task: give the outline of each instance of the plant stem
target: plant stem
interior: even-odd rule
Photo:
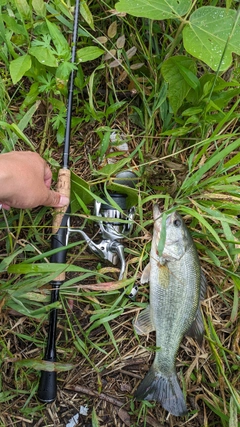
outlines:
[[[186,23],[188,23],[188,18],[191,12],[197,1],[198,0],[195,0],[191,6],[189,10],[184,18],[179,17],[180,20],[181,18],[181,22],[176,33],[176,35],[174,39],[170,49],[166,56],[165,55],[165,60],[172,56],[173,53],[179,41],[179,38]]]

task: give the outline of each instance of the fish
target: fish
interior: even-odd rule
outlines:
[[[202,343],[204,328],[200,305],[205,296],[207,282],[201,267],[196,247],[191,235],[180,214],[176,211],[172,212],[166,216],[165,229],[163,225],[163,217],[159,207],[156,203],[153,208],[153,214],[154,224],[150,255],[150,261],[143,271],[141,278],[141,284],[149,282],[150,287],[149,304],[134,321],[134,329],[138,335],[148,335],[151,331],[156,331],[156,349],[155,358],[149,371],[134,393],[135,400],[146,400],[159,402],[169,413],[175,416],[182,416],[188,413],[184,396],[178,381],[176,370],[176,357],[181,341],[185,335],[193,337],[200,344]],[[165,233],[165,242],[162,250],[159,244],[161,233]]]

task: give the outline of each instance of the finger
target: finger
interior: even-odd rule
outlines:
[[[43,204],[45,206],[57,207],[61,207],[68,206],[70,201],[69,202],[69,198],[57,192],[50,190],[49,190],[47,199],[46,200]]]
[[[7,204],[3,203],[2,205],[1,203],[1,207],[6,210],[10,210],[10,206]]]
[[[46,162],[45,161],[44,172],[44,181],[47,188],[50,189],[51,184],[52,180],[52,173],[50,168]]]

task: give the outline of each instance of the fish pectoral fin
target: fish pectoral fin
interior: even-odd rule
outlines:
[[[140,313],[136,320],[134,320],[133,324],[135,331],[138,335],[146,335],[151,332],[155,330],[155,328],[152,322],[150,312],[150,305],[148,305],[147,308],[140,312]]]
[[[188,330],[185,335],[193,338],[197,341],[199,345],[201,345],[203,338],[204,331],[204,327],[202,315],[201,311],[200,304],[199,305],[195,318],[193,322]]]
[[[141,284],[144,284],[149,282],[150,276],[150,272],[151,268],[150,261],[144,269],[142,273],[141,280]]]

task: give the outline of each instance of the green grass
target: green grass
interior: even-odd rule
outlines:
[[[90,253],[84,242],[74,235],[68,244],[68,265],[55,265],[48,263],[52,253],[50,241],[53,210],[41,207],[30,211],[12,209],[0,216],[0,292],[1,322],[0,425],[50,425],[54,422],[65,426],[81,405],[89,405],[88,418],[82,416],[80,422],[96,426],[113,426],[117,418],[119,425],[146,426],[165,423],[167,415],[160,405],[150,402],[136,403],[132,398],[133,391],[149,367],[155,344],[154,337],[140,338],[134,335],[132,321],[136,314],[148,301],[149,286],[141,286],[135,302],[127,298],[134,283],[139,282],[141,272],[148,261],[151,244],[153,202],[157,201],[165,212],[175,207],[183,216],[193,236],[208,283],[207,295],[202,307],[205,323],[205,339],[202,349],[191,339],[184,339],[178,354],[177,367],[190,410],[186,419],[168,418],[171,426],[210,426],[237,427],[239,412],[239,247],[240,243],[239,220],[240,137],[239,118],[240,71],[238,57],[234,55],[231,68],[225,72],[211,70],[204,62],[191,58],[197,71],[189,75],[180,67],[185,77],[186,96],[179,98],[179,108],[175,111],[171,104],[172,81],[166,82],[166,66],[176,67],[176,57],[186,56],[177,20],[154,21],[129,15],[119,16],[111,12],[115,5],[113,1],[86,4],[85,15],[80,18],[80,33],[78,49],[97,47],[114,56],[106,59],[101,55],[78,65],[75,82],[71,148],[72,190],[72,222],[93,237],[97,230],[92,208],[94,200],[101,200],[103,190],[109,199],[109,191],[118,189],[112,180],[118,171],[130,168],[140,177],[135,190],[128,191],[129,203],[137,206],[132,235],[125,241],[127,264],[124,282],[118,283],[118,270]],[[69,58],[64,58],[64,41],[58,34],[59,30],[67,42],[71,33],[72,8],[66,3],[53,0],[45,4],[40,1],[25,7],[23,2],[1,4],[0,37],[3,48],[0,54],[0,124],[1,152],[29,149],[39,152],[51,165],[56,179],[61,157],[64,134],[68,65]],[[53,306],[59,309],[57,347],[58,361],[54,366],[59,378],[57,403],[48,408],[38,402],[36,396],[39,374],[42,367],[49,368],[42,360],[46,343],[50,295],[49,282],[63,270],[67,271],[67,279],[61,289],[60,301]],[[58,67],[40,65],[36,57],[31,57],[32,65],[14,85],[9,68],[12,60],[24,55],[38,43],[50,50],[59,64],[65,63],[64,78],[59,82]],[[112,131],[125,136],[129,148],[127,153],[111,146],[110,135]],[[45,7],[48,21],[58,27],[49,36],[45,21]],[[87,383],[87,389],[80,394],[77,388]],[[231,9],[237,9],[237,2],[227,2]],[[210,5],[225,7],[225,2],[215,2]],[[195,9],[203,6],[206,2],[195,2]],[[132,57],[128,50],[134,47],[138,48]],[[109,66],[116,58],[122,62]],[[116,401],[109,404],[109,395]],[[117,162],[109,164],[113,157]]]

